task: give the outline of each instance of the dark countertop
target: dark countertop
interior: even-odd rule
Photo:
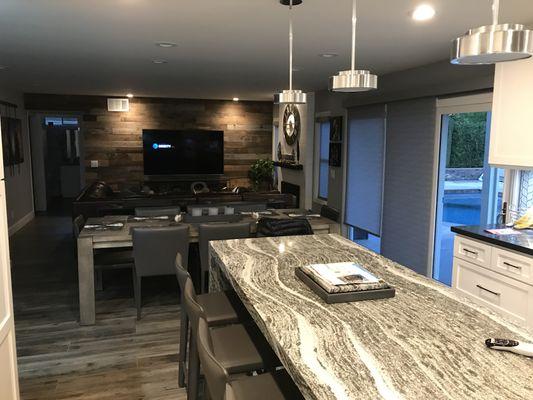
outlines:
[[[486,225],[484,226],[455,226],[451,228],[452,232],[465,236],[486,242],[533,256],[533,230],[516,230],[516,234],[508,235],[497,235],[486,232],[486,229],[493,229],[506,228],[502,225]]]

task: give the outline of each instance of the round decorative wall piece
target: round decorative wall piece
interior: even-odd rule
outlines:
[[[294,104],[288,104],[285,108],[283,119],[283,125],[285,140],[288,145],[293,145],[296,141],[298,137],[300,130],[301,125],[300,116],[298,109]]]

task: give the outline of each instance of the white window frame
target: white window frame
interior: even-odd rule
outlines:
[[[436,111],[434,159],[432,196],[431,213],[429,237],[429,246],[426,275],[431,278],[433,274],[433,265],[436,234],[436,224],[438,200],[439,180],[439,168],[440,160],[442,119],[443,115],[458,113],[481,112],[492,112],[492,92],[485,93],[446,98],[437,98]],[[510,170],[505,168],[504,186],[504,190],[502,198],[502,202],[509,202],[511,182],[513,178]]]
[[[517,211],[519,204],[521,177],[522,169],[509,169],[509,177],[508,181],[506,180],[505,184],[508,195],[506,200],[508,205],[507,223],[515,221],[520,215],[514,215],[513,211]]]
[[[313,170],[313,202],[323,205],[327,205],[327,199],[319,197],[319,188],[320,166],[320,148],[321,130],[321,126],[322,122],[316,121],[314,125],[314,137]],[[320,112],[315,114],[315,119],[328,118],[333,114],[329,111],[324,112]],[[328,180],[329,178],[329,170],[328,172]]]

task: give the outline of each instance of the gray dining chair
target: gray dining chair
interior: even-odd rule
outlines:
[[[147,217],[166,216],[176,215],[181,213],[181,206],[170,206],[168,207],[141,207],[135,208],[135,216]]]
[[[245,223],[236,223],[214,224],[202,224],[198,226],[199,238],[199,243],[201,280],[201,292],[203,293],[208,291],[209,270],[209,242],[215,240],[223,240],[247,238],[250,237],[250,222]]]
[[[176,254],[181,254],[183,265],[188,266],[189,238],[189,225],[179,225],[181,226],[157,227],[141,227],[132,229],[134,263],[137,316],[139,320],[141,317],[142,295],[142,278],[152,276],[175,275],[175,270],[174,266],[175,262]]]
[[[236,323],[249,319],[249,316],[242,305],[239,305],[234,296],[231,292],[217,292],[206,294],[194,295],[195,300],[201,305],[204,311],[209,325],[214,326]],[[185,387],[185,378],[187,371],[186,365],[189,331],[189,321],[184,304],[184,296],[185,286],[187,281],[191,280],[191,276],[185,267],[183,266],[181,254],[178,253],[176,257],[175,266],[176,275],[179,283],[180,289],[181,319],[180,330],[179,371],[179,377],[178,382],[180,387]]]
[[[112,248],[110,249],[95,249],[93,255],[95,275],[95,286],[97,290],[103,290],[104,286],[103,277],[103,272],[110,270],[130,270],[132,274],[133,287],[135,288],[135,279],[133,269],[133,265],[134,263],[132,250],[125,248]],[[85,220],[83,215],[78,215],[73,222],[73,233],[75,238],[78,238],[85,224]],[[134,289],[134,297],[136,293]]]
[[[210,327],[210,337],[214,353],[229,375],[247,373],[259,370],[268,369],[274,370],[281,363],[264,338],[255,327],[238,324]],[[206,313],[204,307],[196,301],[196,296],[192,280],[188,279],[185,283],[185,287],[183,292],[184,306],[190,322],[191,332],[191,340],[189,348],[188,379],[187,389],[188,399],[197,399],[200,370],[200,365],[197,347],[197,337],[200,318],[206,319]]]
[[[232,377],[227,369],[217,356],[211,329],[205,319],[200,317],[197,336],[199,358],[201,362],[207,383],[207,389],[211,400],[247,400],[251,399],[258,400],[297,400],[304,398],[292,381],[289,375],[283,370],[276,371],[271,373],[265,373],[254,376],[237,377]]]

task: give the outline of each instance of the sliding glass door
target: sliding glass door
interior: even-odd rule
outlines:
[[[441,118],[438,182],[433,268],[433,278],[450,286],[452,280],[453,246],[454,235],[449,228],[458,225],[482,225],[495,223],[502,207],[504,180],[504,170],[492,168],[488,165],[488,149],[491,112],[480,107],[481,111],[445,112],[439,114]],[[464,107],[468,110],[473,107]]]

